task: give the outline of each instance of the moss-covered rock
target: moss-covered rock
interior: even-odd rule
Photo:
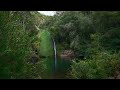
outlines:
[[[39,35],[40,45],[39,52],[40,56],[48,57],[49,56],[53,56],[54,55],[53,48],[53,44],[52,39],[49,32],[47,30],[43,30]]]

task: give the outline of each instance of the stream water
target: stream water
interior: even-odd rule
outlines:
[[[58,58],[57,59],[57,63],[55,67],[55,62],[54,58],[43,58],[44,62],[44,65],[45,63],[47,70],[46,68],[45,74],[43,78],[50,79],[67,79],[68,78],[67,74],[69,73],[71,62],[69,60],[65,60]]]

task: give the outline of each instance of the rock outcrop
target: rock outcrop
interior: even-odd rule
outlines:
[[[60,55],[61,58],[66,59],[73,59],[75,55],[74,54],[73,50],[64,50]]]

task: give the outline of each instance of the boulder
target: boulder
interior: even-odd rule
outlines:
[[[34,53],[32,54],[31,54],[29,63],[30,61],[32,64],[36,64],[39,60],[39,56]]]

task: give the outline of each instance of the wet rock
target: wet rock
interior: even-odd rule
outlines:
[[[73,51],[71,50],[64,50],[60,55],[61,58],[70,59],[71,59],[75,56]]]
[[[30,63],[35,64],[39,61],[39,56],[34,53],[33,53],[30,58]]]
[[[120,79],[120,71],[116,71],[115,74],[115,79]]]

